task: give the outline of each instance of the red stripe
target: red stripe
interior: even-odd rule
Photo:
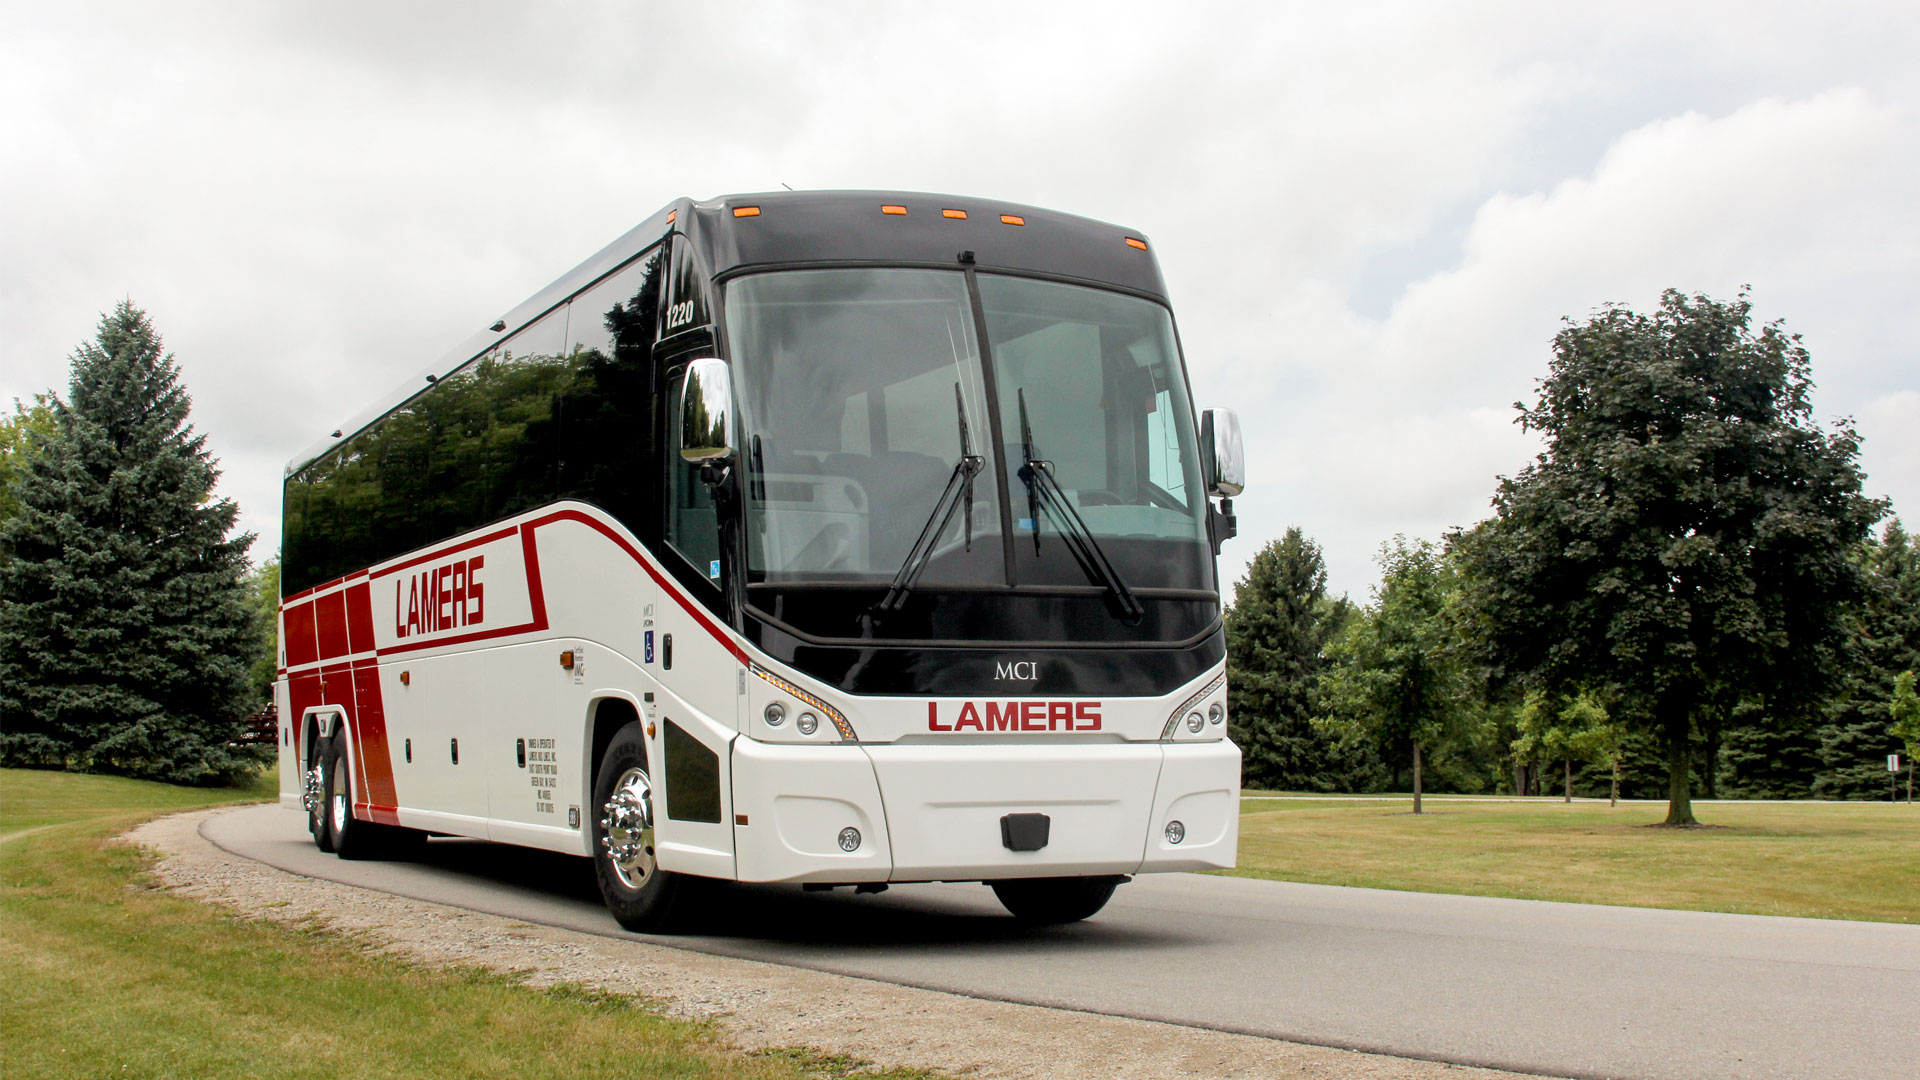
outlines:
[[[670,578],[654,566],[642,551],[609,525],[579,510],[562,510],[444,548],[429,551],[403,562],[368,572],[375,580],[424,563],[434,561],[464,550],[511,536],[517,528],[522,534],[524,565],[532,615],[527,623],[392,646],[378,650],[380,657],[521,634],[545,632],[549,627],[534,529],[563,520],[581,523],[599,532],[627,554],[703,629],[742,664],[752,662],[742,647]],[[289,667],[304,666],[289,651]]]
[[[682,594],[674,584],[645,558],[639,550],[613,529],[595,518],[576,510],[563,510],[525,523],[523,528],[529,532],[543,525],[562,520],[570,520],[585,524],[600,532],[633,558],[696,622],[742,663],[750,663],[750,659],[740,646],[688,597]]]
[[[356,743],[361,753],[361,774],[364,779],[362,795],[376,807],[392,807],[398,804],[377,662],[369,659],[355,663],[352,672],[355,688]]]

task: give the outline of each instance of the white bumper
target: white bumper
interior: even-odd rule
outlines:
[[[734,811],[748,820],[735,826],[738,877],[745,881],[823,882],[950,881],[1212,869],[1234,866],[1237,839],[1240,751],[1229,741],[1182,743],[788,746],[739,738],[733,744]],[[1003,844],[1001,820],[1006,814],[1047,814],[1050,832],[1044,848],[1013,852]],[[842,851],[838,836],[847,827],[858,829],[862,840],[853,852]],[[1182,842],[1169,843],[1165,829],[1175,819],[1185,827]]]

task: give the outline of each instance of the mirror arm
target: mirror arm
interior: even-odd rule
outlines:
[[[1237,536],[1237,517],[1234,512],[1232,498],[1222,498],[1217,507],[1209,503],[1208,510],[1207,527],[1210,544],[1216,557],[1220,554],[1224,542]]]

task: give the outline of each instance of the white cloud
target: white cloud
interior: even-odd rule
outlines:
[[[1506,408],[1542,373],[1557,321],[1613,299],[1645,305],[1666,285],[1724,295],[1750,282],[1762,317],[1785,316],[1814,348],[1822,411],[1857,416],[1874,485],[1913,515],[1920,491],[1911,432],[1920,328],[1920,211],[1913,207],[1920,20],[1907,6],[1623,3],[1591,11],[1505,4],[1037,5],[902,8],[898,5],[334,4],[323,9],[215,4],[16,5],[0,11],[0,236],[0,399],[65,382],[65,355],[121,295],[148,306],[179,356],[232,493],[269,546],[277,537],[278,469],[288,455],[672,197],[769,188],[863,186],[971,192],[1118,220],[1150,234],[1173,293],[1199,404],[1240,407],[1255,461],[1228,574],[1293,522],[1327,545],[1337,587],[1364,596],[1376,546],[1396,531],[1428,536],[1484,513],[1495,473],[1517,470],[1533,450]]]
[[[1360,319],[1319,283],[1304,283],[1278,306],[1279,322],[1299,331],[1291,364],[1250,410],[1253,429],[1284,433],[1260,449],[1253,475],[1278,477],[1279,514],[1243,497],[1241,514],[1267,536],[1288,520],[1301,521],[1326,544],[1336,583],[1358,594],[1377,544],[1396,530],[1430,536],[1485,516],[1495,473],[1513,474],[1536,448],[1500,407],[1530,395],[1562,315],[1580,317],[1607,300],[1650,307],[1665,286],[1728,297],[1751,282],[1760,319],[1782,316],[1815,347],[1816,374],[1828,387],[1815,400],[1826,415],[1857,410],[1876,487],[1904,507],[1920,504],[1920,487],[1898,451],[1880,453],[1879,442],[1911,446],[1910,419],[1897,420],[1901,393],[1863,403],[1854,391],[1863,371],[1915,383],[1900,353],[1863,354],[1864,340],[1850,320],[1867,294],[1892,312],[1920,276],[1920,225],[1906,195],[1920,162],[1910,116],[1853,87],[1794,101],[1762,100],[1719,118],[1688,114],[1653,122],[1618,137],[1590,174],[1568,178],[1546,192],[1489,197],[1474,217],[1455,265],[1408,286],[1383,319]],[[1911,350],[1920,341],[1910,333],[1879,348]],[[1284,388],[1297,378],[1308,393],[1291,399]]]

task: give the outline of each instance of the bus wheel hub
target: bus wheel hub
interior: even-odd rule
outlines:
[[[617,875],[629,888],[638,888],[652,872],[654,865],[653,834],[653,815],[650,784],[644,772],[631,768],[623,774],[603,808],[600,823],[602,831],[601,845]]]
[[[311,814],[323,802],[322,784],[323,780],[322,766],[316,762],[306,774],[302,794],[303,808]]]

